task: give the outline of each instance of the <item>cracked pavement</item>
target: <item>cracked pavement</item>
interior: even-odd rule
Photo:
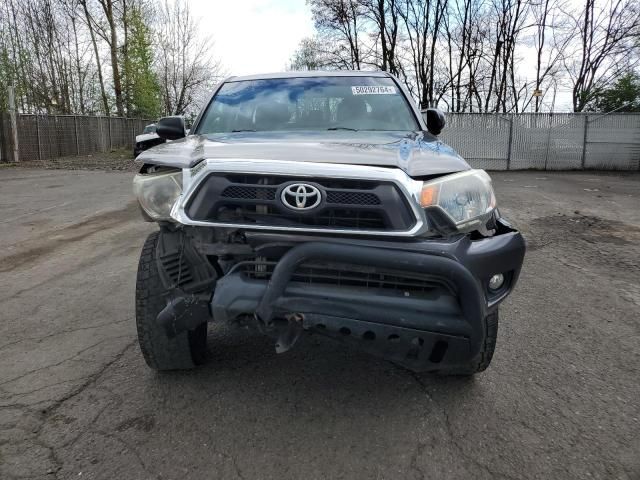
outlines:
[[[0,330],[0,479],[113,479],[283,479],[288,478],[529,479],[640,478],[640,208],[640,174],[513,172],[492,174],[502,212],[523,230],[530,246],[518,288],[502,307],[497,351],[490,369],[471,380],[412,374],[396,366],[347,349],[324,338],[306,337],[290,352],[278,356],[267,338],[213,324],[209,336],[210,360],[205,366],[190,372],[159,374],[147,369],[137,347],[133,314],[135,272],[144,237],[156,227],[142,222],[131,194],[131,173],[14,169],[0,168]]]

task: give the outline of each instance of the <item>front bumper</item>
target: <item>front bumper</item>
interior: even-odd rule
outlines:
[[[351,343],[372,354],[386,358],[416,371],[438,371],[462,366],[478,355],[485,339],[485,318],[514,289],[523,261],[526,246],[523,237],[500,219],[497,236],[472,241],[468,235],[446,240],[418,240],[407,242],[393,242],[371,239],[336,238],[329,241],[320,237],[263,233],[247,234],[247,241],[255,245],[256,250],[285,249],[268,281],[248,278],[239,271],[232,271],[218,280],[210,307],[215,321],[234,321],[238,319],[252,319],[277,338],[276,350],[287,351],[302,331],[310,331]],[[308,284],[292,281],[296,270],[309,262],[328,262],[429,276],[437,287],[425,294],[415,295],[407,292],[336,285]],[[489,278],[498,272],[505,276],[505,283],[499,291],[491,292],[488,287]]]

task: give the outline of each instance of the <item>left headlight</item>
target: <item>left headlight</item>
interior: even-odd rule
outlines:
[[[420,202],[424,209],[437,208],[446,214],[446,215],[459,231],[467,231],[472,230],[487,220],[496,207],[496,200],[489,175],[483,170],[469,170],[459,173],[440,177],[431,181],[424,182],[421,193]]]
[[[133,190],[143,210],[154,220],[163,220],[170,219],[170,212],[175,202],[182,192],[182,171],[177,172],[142,174],[138,174],[134,177],[133,184]]]

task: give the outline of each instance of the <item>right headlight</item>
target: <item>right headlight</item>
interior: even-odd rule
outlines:
[[[459,231],[467,231],[475,229],[488,219],[496,207],[496,200],[489,175],[483,170],[469,170],[464,172],[448,175],[429,181],[424,182],[421,193],[420,202],[424,209],[440,209],[456,227]]]
[[[182,171],[166,173],[164,172],[158,173],[142,174],[138,174],[134,177],[133,188],[135,194],[143,210],[154,220],[169,220],[171,210],[175,202],[182,192]]]

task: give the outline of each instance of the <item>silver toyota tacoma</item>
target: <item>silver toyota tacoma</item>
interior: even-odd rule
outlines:
[[[326,336],[415,371],[467,375],[485,370],[493,357],[497,334],[499,305],[514,289],[523,261],[526,245],[521,235],[499,214],[490,178],[485,171],[472,169],[453,149],[436,138],[446,123],[442,112],[431,108],[423,116],[402,84],[386,72],[296,72],[228,78],[217,87],[187,135],[182,117],[167,117],[158,121],[157,134],[168,142],[141,153],[133,187],[144,217],[160,227],[147,238],[140,258],[136,291],[136,322],[141,350],[149,367],[160,370],[192,368],[206,360],[208,322],[220,322],[253,328],[273,339],[277,353],[289,351],[303,333]]]

